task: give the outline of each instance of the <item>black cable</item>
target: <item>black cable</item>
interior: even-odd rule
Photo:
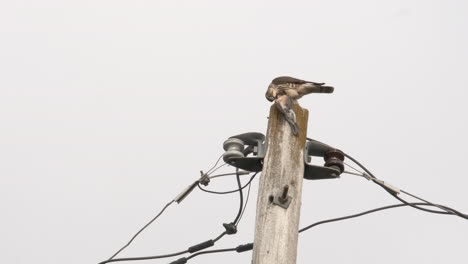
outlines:
[[[403,203],[416,209],[432,213],[441,214],[447,214],[456,215],[465,219],[468,219],[468,215],[459,212],[449,207],[432,203],[413,195],[408,193],[401,190],[400,191],[415,198],[433,206],[441,209],[445,211],[434,210],[423,208],[408,202],[400,197],[391,190],[390,190],[383,184],[377,181],[378,178],[363,165],[347,153],[344,153],[344,156],[352,161],[367,173],[371,177],[373,182],[381,187],[398,200]]]
[[[236,168],[236,179],[238,186],[239,196],[240,200],[240,204],[238,213],[235,219],[232,223],[237,226],[239,219],[240,221],[240,216],[241,216],[244,205],[243,198],[243,192],[241,183],[240,178],[240,176],[238,172],[239,170],[240,169]]]
[[[352,161],[362,169],[370,176],[374,179],[372,179],[373,182],[381,187],[398,200],[403,203],[416,209],[428,212],[439,214],[456,214],[447,210],[443,209],[443,207],[439,207],[434,204],[435,207],[438,207],[446,211],[441,211],[428,209],[420,207],[416,205],[412,205],[405,200],[399,197],[391,190],[390,190],[384,185],[377,181],[374,181],[378,179],[374,174],[358,161],[347,153],[343,153],[345,157],[351,160]],[[327,146],[331,147],[328,145],[319,141],[309,138],[306,139],[310,141],[315,141]]]
[[[190,252],[187,250],[186,250],[179,252],[170,254],[154,256],[138,257],[121,258],[111,259],[104,261],[98,263],[98,264],[102,264],[114,262],[129,261],[148,260],[152,259],[156,259],[172,257],[184,254]]]
[[[376,212],[389,209],[407,206],[410,206],[410,204],[393,204],[395,205],[391,205],[377,208],[366,211],[359,213],[347,216],[329,219],[317,222],[307,226],[299,230],[299,234],[300,233],[309,229],[316,226],[327,223],[339,221],[353,218],[357,217]],[[411,206],[412,205],[434,206],[433,205],[426,203],[411,203]]]
[[[194,253],[212,246],[219,240],[228,233],[225,231],[222,233],[214,239],[211,239],[195,245],[190,247],[186,250],[174,253],[161,255],[152,256],[140,257],[135,257],[119,258],[111,259],[104,261],[98,263],[98,264],[102,264],[114,262],[129,261],[136,261],[143,260],[158,259],[172,257],[188,253]]]
[[[465,219],[468,219],[468,215],[466,214],[464,214],[454,209],[447,206],[442,205],[434,204],[428,201],[410,193],[403,190],[399,190],[403,193],[416,199],[424,202],[435,206],[436,207],[440,208],[449,212],[451,212],[456,215]]]
[[[298,233],[301,233],[310,229],[311,228],[324,224],[329,223],[350,219],[380,211],[396,208],[402,207],[409,206],[408,204],[395,204],[393,205],[385,206],[369,210],[359,213],[342,217],[335,218],[319,221],[298,230]],[[169,264],[184,264],[190,259],[203,254],[208,254],[224,252],[235,251],[239,252],[239,253],[252,250],[254,244],[250,243],[251,244],[240,245],[235,248],[229,248],[214,250],[203,251],[193,254],[188,257],[185,257],[172,262]],[[429,203],[410,203],[411,205],[426,206],[435,206]]]
[[[237,189],[229,191],[225,191],[221,192],[208,190],[202,187],[200,183],[198,183],[198,188],[203,191],[208,193],[217,194],[226,194],[235,193],[239,191],[239,189]],[[253,180],[258,173],[257,171],[256,173],[252,175],[248,182],[243,186],[241,188],[242,190],[246,188]]]
[[[253,249],[253,243],[250,243],[246,244],[240,245],[234,248],[227,248],[214,250],[210,250],[199,252],[195,254],[193,254],[188,257],[184,257],[171,262],[169,263],[172,264],[185,264],[190,259],[196,257],[200,255],[218,253],[224,252],[235,251],[238,253],[249,251]]]
[[[398,200],[403,203],[416,209],[428,212],[439,214],[449,214],[456,215],[465,219],[468,219],[468,215],[464,214],[446,206],[431,203],[425,200],[402,191],[404,193],[408,195],[412,196],[417,199],[425,202],[435,207],[442,209],[443,211],[433,210],[420,207],[412,204],[408,202],[400,197],[387,187],[383,184],[377,181],[378,179],[374,174],[358,161],[348,154],[347,153],[343,153],[345,157],[351,160],[368,174],[371,178],[373,182],[381,187]],[[324,145],[331,147],[328,145],[319,141],[309,138],[306,139],[310,141],[315,141]]]
[[[241,215],[239,219],[239,223],[240,222],[243,216],[245,211],[248,204],[250,193],[251,189],[251,185],[249,182],[247,196],[245,202],[244,207],[242,211]]]
[[[224,232],[219,235],[219,236],[214,239],[213,238],[213,242],[217,242],[219,240],[227,234],[225,230]]]
[[[110,257],[108,260],[111,260],[116,256],[122,251],[129,246],[138,235],[145,229],[150,225],[174,202],[174,200],[172,200],[164,206],[162,210],[152,219],[144,226],[130,239],[126,245],[125,245]]]
[[[198,252],[194,254],[193,254],[186,258],[186,260],[188,260],[197,256],[205,254],[210,254],[224,252],[232,251],[236,251],[236,248],[223,248],[225,249],[210,250],[206,251]]]
[[[396,199],[405,204],[409,205],[409,206],[422,211],[438,214],[444,214],[453,215],[455,214],[444,209],[444,211],[433,210],[420,207],[416,205],[413,205],[390,190],[385,186],[381,183],[376,181],[373,181],[373,182],[381,187]],[[429,203],[435,207],[442,208],[437,205],[431,203]]]
[[[109,258],[108,260],[111,260],[126,248],[131,244],[138,235],[150,225],[174,202],[174,200],[173,200],[166,204],[160,212],[144,226],[129,240],[129,242],[120,249]],[[212,173],[217,169],[213,170],[219,162],[223,156],[222,154],[217,160],[213,166],[208,170],[206,174],[208,174]],[[224,166],[225,164],[221,165]]]
[[[117,254],[130,244],[133,240],[139,233],[156,219],[173,201],[171,203],[167,204],[163,211],[159,214],[135,235],[130,242],[115,254],[108,260],[98,263],[101,264],[119,261],[142,260],[154,259],[161,258],[165,258],[179,255],[187,253],[192,253],[214,245],[217,241],[227,234],[226,230],[214,239],[206,241],[191,247],[187,250],[176,253],[164,255],[144,257],[126,258],[113,259]],[[244,204],[242,186],[240,180],[240,174],[238,173],[238,169],[236,169],[236,178],[238,186],[238,190],[240,198],[240,203],[239,210],[234,221],[232,223],[236,226],[242,214],[244,208]]]
[[[468,217],[465,215],[455,210],[448,207],[432,203],[418,197],[409,194],[409,193],[402,191],[404,193],[414,197],[433,206],[441,209],[445,211],[432,210],[420,207],[418,205],[414,205],[412,204],[400,197],[391,190],[390,190],[383,184],[375,180],[379,179],[378,178],[368,170],[365,166],[358,162],[358,161],[348,154],[344,153],[345,157],[351,160],[352,161],[362,169],[369,175],[372,177],[372,181],[376,184],[383,188],[385,190],[391,195],[401,202],[416,209],[432,213],[441,214],[447,214],[456,215],[463,218],[468,219]]]
[[[164,255],[144,257],[124,258],[112,259],[118,252],[110,259],[106,261],[101,262],[98,264],[103,264],[111,262],[124,261],[148,260],[150,259],[165,258],[179,255],[187,253],[192,253],[212,246],[220,239],[228,233],[225,231],[214,239],[203,242],[194,246],[188,248],[188,250],[183,251],[176,253]],[[239,210],[234,221],[232,223],[236,226],[242,214],[244,208],[244,204],[242,186],[240,180],[240,174],[238,173],[238,169],[236,169],[236,180],[238,185],[238,189],[240,198],[240,203]],[[201,255],[197,253],[192,255],[185,259],[189,259],[193,256]],[[145,227],[152,223],[150,221]],[[213,250],[212,252],[217,252],[217,250]],[[199,252],[202,254],[209,254],[207,253],[203,253]],[[169,203],[165,208],[170,205]],[[136,237],[135,235],[133,239]],[[138,231],[141,232],[142,230]],[[204,251],[207,252],[209,251]],[[181,258],[184,259],[186,258]]]

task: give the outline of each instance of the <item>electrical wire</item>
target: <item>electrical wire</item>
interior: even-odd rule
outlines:
[[[244,205],[243,196],[243,192],[241,183],[240,179],[239,170],[240,169],[236,168],[236,179],[238,186],[239,196],[240,200],[240,204],[238,213],[234,221],[233,220],[234,225],[238,226],[237,225],[243,210]]]
[[[147,260],[156,259],[167,258],[176,256],[188,253],[194,253],[212,246],[224,236],[228,233],[225,231],[216,237],[216,238],[208,240],[190,247],[188,249],[174,253],[161,255],[152,256],[138,257],[116,258],[106,260],[106,261],[99,262],[98,264],[104,264],[113,262],[132,261]]]
[[[220,177],[224,177],[229,176],[236,175],[235,171],[234,173],[228,173],[220,174],[209,176],[209,179],[212,179]],[[240,171],[239,174],[242,175],[246,175],[250,174],[250,172],[246,171]]]
[[[242,211],[241,215],[239,219],[239,223],[240,221],[241,220],[243,216],[245,211],[248,204],[249,199],[250,195],[251,187],[251,183],[249,183],[248,186],[247,196],[245,202],[244,207]]]
[[[236,248],[223,248],[225,249],[210,250],[198,252],[194,254],[193,254],[186,258],[186,260],[188,260],[192,258],[196,257],[200,255],[209,254],[225,252],[232,251],[236,251]]]
[[[239,191],[239,189],[235,189],[235,190],[219,192],[220,191],[214,191],[208,190],[203,187],[202,187],[200,183],[198,183],[198,188],[203,191],[208,193],[217,194],[226,194],[235,193]],[[242,190],[246,188],[253,180],[258,173],[259,172],[257,172],[253,174],[249,180],[245,185],[241,187]]]
[[[189,260],[200,255],[218,253],[226,252],[235,251],[238,253],[249,251],[253,249],[253,243],[250,243],[246,244],[240,245],[234,248],[227,248],[214,250],[210,250],[199,252],[195,254],[193,254],[188,257],[184,257],[171,262],[169,263],[172,264],[185,264]]]
[[[459,212],[449,207],[431,203],[417,196],[402,190],[398,190],[403,193],[424,202],[422,203],[410,203],[396,195],[394,191],[380,181],[364,166],[348,154],[343,155],[352,161],[366,172],[367,174],[361,172],[355,168],[347,164],[345,165],[362,174],[347,172],[347,173],[364,177],[369,176],[369,179],[384,189],[404,204],[397,204],[382,207],[347,216],[320,221],[307,226],[297,231],[300,233],[319,225],[354,218],[379,211],[406,206],[410,206],[417,209],[433,213],[457,215],[468,220],[468,215]],[[182,251],[170,254],[144,257],[126,258],[112,259],[129,245],[140,233],[163,213],[168,206],[175,201],[171,201],[162,209],[160,213],[134,235],[130,241],[122,248],[118,251],[108,260],[98,263],[101,264],[120,261],[145,260],[172,257],[187,253],[192,253],[214,245],[214,243],[227,234],[226,230],[213,240],[209,240],[191,247],[187,250]],[[246,185],[242,186],[241,184],[239,171],[236,167],[236,178],[238,189],[226,192],[216,192],[203,189],[198,182],[198,187],[203,191],[219,194],[225,194],[239,191],[240,201],[240,207],[235,219],[232,223],[237,226],[246,208],[250,192],[251,182],[257,173],[254,174]],[[218,253],[232,251],[236,251],[241,252],[250,250],[254,246],[250,243],[248,249],[240,251],[238,250],[242,245],[235,248],[229,248],[213,250],[201,251],[170,263],[185,263],[190,259],[200,255]],[[226,164],[224,164],[214,169],[222,156],[216,161],[216,163],[206,174],[210,174]],[[243,188],[249,187],[245,205],[243,199]],[[420,207],[421,206],[437,207],[445,211],[440,211],[432,210]],[[216,177],[224,176],[223,174]]]
[[[154,259],[158,259],[172,257],[184,254],[190,252],[187,250],[183,250],[185,251],[182,251],[170,254],[154,256],[138,257],[119,258],[111,259],[97,263],[100,264],[104,264],[113,262],[130,261],[149,260]]]
[[[206,173],[206,174],[210,174],[211,173],[215,171],[212,171],[216,166],[219,162],[223,156],[223,154],[221,155],[220,156],[215,163]]]
[[[210,171],[205,174],[210,175],[221,168],[229,164],[225,163],[223,164],[222,164],[213,170]]]
[[[299,233],[303,232],[311,228],[322,224],[334,222],[349,219],[354,218],[372,213],[384,210],[395,208],[408,206],[413,205],[429,206],[433,206],[432,204],[424,203],[412,203],[408,204],[395,204],[387,206],[385,206],[373,209],[359,213],[342,217],[334,218],[320,221],[307,226],[303,228],[299,229]]]
[[[130,239],[126,245],[125,245],[110,257],[108,260],[111,260],[116,256],[122,251],[129,246],[138,235],[150,225],[174,202],[174,200],[172,200],[164,206],[162,210],[152,219],[144,226]]]
[[[140,233],[141,233],[158,218],[159,218],[170,205],[174,203],[175,200],[171,200],[170,202],[166,204],[160,212],[139,230],[135,234],[125,245],[116,252],[107,260],[99,263],[100,264],[118,261],[137,260],[164,258],[180,255],[190,251],[183,251],[176,253],[164,255],[144,257],[140,258],[120,258],[114,261],[114,258],[132,243]],[[215,164],[208,170],[206,174],[209,175],[213,173],[217,170],[226,165],[226,163],[219,166],[215,168],[223,156],[222,154],[217,160]],[[223,233],[213,240],[215,242],[223,237],[227,233],[223,231]],[[223,175],[217,175],[216,177],[225,176]],[[239,175],[237,171],[235,175]],[[242,210],[242,205],[241,208]]]
[[[176,253],[163,255],[143,257],[123,258],[114,259],[110,259],[106,261],[101,262],[98,264],[103,264],[112,262],[123,261],[130,261],[145,260],[163,258],[171,257],[187,253],[192,253],[214,245],[220,239],[228,233],[225,231],[214,239],[206,241],[191,247],[187,250],[181,251]],[[239,197],[240,203],[239,210],[233,222],[232,222],[236,227],[239,222],[245,208],[244,203],[242,187],[240,179],[239,169],[236,167],[236,179],[238,186]],[[211,251],[204,251],[205,253],[201,252],[193,254],[187,258],[181,258],[184,259],[189,259],[198,255],[211,253],[228,251],[230,250],[213,250]]]
[[[403,193],[416,199],[432,205],[434,206],[452,213],[460,217],[468,220],[468,215],[466,214],[464,214],[454,209],[447,206],[436,204],[430,202],[417,196],[403,190],[399,190]]]
[[[362,175],[362,176],[373,181],[373,182],[381,187],[398,200],[403,203],[416,209],[428,212],[439,214],[450,214],[459,216],[467,219],[465,214],[463,214],[457,211],[457,212],[450,210],[451,208],[445,206],[429,203],[438,208],[439,208],[445,211],[432,210],[420,207],[417,205],[413,205],[405,200],[401,198],[392,190],[389,187],[382,184],[374,174],[358,161],[347,153],[343,153],[345,157],[349,159],[357,165],[367,173]],[[317,140],[312,139],[307,137],[307,140],[311,141],[315,141],[331,148],[333,148],[328,145]],[[356,170],[355,168],[350,166],[352,168]]]
[[[432,203],[425,200],[402,190],[399,191],[426,203],[441,209],[445,211],[434,210],[423,208],[417,205],[412,204],[398,196],[394,191],[390,189],[384,184],[371,172],[363,165],[347,153],[344,153],[344,156],[352,161],[367,173],[370,178],[368,178],[381,187],[398,200],[403,203],[416,209],[428,212],[439,214],[448,214],[455,215],[468,220],[468,215],[462,213],[456,210],[446,206]],[[362,176],[366,178],[364,172]],[[358,170],[350,166],[352,168],[358,171]]]
[[[422,199],[418,199],[432,205],[433,206],[441,209],[445,211],[442,211],[434,210],[423,208],[417,205],[414,205],[403,199],[396,194],[386,186],[379,181],[378,178],[363,165],[347,153],[344,153],[345,157],[351,160],[368,174],[373,182],[381,187],[385,190],[391,195],[404,204],[405,204],[419,210],[438,214],[450,214],[459,216],[463,218],[468,219],[465,215],[457,211],[449,209],[448,207],[436,204],[434,204]],[[403,193],[407,194],[409,193],[405,192]],[[365,178],[364,174],[363,175]]]
[[[428,212],[439,214],[450,214],[458,216],[468,220],[468,215],[459,212],[454,209],[448,207],[443,205],[434,204],[415,196],[401,190],[399,191],[408,195],[412,196],[417,199],[428,203],[437,208],[444,210],[445,211],[434,210],[423,208],[417,205],[414,205],[408,202],[397,195],[394,190],[393,190],[384,184],[371,172],[367,168],[354,158],[347,153],[343,153],[345,157],[352,161],[362,169],[366,172],[358,176],[363,176],[363,177],[373,181],[373,182],[381,187],[398,200],[403,203],[416,209]],[[315,141],[331,148],[330,146],[326,144],[321,142],[307,137],[307,140],[311,141]],[[348,165],[351,168],[357,171],[359,171],[353,167]],[[348,172],[350,174],[354,174],[349,172]]]
[[[391,205],[380,207],[355,214],[341,217],[328,219],[316,222],[298,230],[298,234],[304,232],[312,228],[323,224],[341,221],[358,217],[384,210],[409,206],[408,204],[395,204]],[[171,264],[182,264],[187,262],[188,260],[203,254],[210,254],[224,252],[235,251],[242,252],[249,251],[253,248],[253,244],[247,244],[245,245],[241,245],[235,248],[227,248],[215,250],[202,251],[191,255],[187,257],[171,262]],[[429,206],[431,207],[435,205],[423,202],[425,203],[410,203],[411,205],[424,206]],[[237,250],[242,246],[246,246],[248,245],[251,246],[241,251]]]

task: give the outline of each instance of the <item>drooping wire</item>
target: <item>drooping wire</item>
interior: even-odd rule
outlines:
[[[355,168],[347,164],[346,165],[358,172],[362,173],[362,175],[358,175],[372,181],[381,187],[385,190],[391,195],[401,202],[416,209],[428,212],[439,214],[449,214],[458,216],[465,219],[468,219],[468,215],[446,206],[432,203],[411,194],[402,190],[399,191],[413,197],[414,198],[432,205],[433,206],[445,211],[434,210],[423,208],[417,205],[412,204],[398,196],[393,190],[391,190],[380,181],[378,179],[374,174],[358,161],[350,155],[346,153],[343,153],[345,157],[349,159],[366,172],[364,174]],[[349,174],[356,175],[355,173],[346,172]],[[322,144],[327,145],[319,141],[314,140]],[[313,140],[314,139],[306,138],[309,140]]]
[[[111,260],[116,256],[122,251],[129,246],[138,235],[150,225],[174,202],[174,200],[172,200],[164,206],[162,210],[152,219],[144,226],[130,239],[126,245],[125,245],[110,257],[108,260]]]
[[[232,223],[237,226],[239,219],[240,221],[240,216],[241,216],[244,205],[243,196],[243,192],[241,183],[240,179],[239,170],[240,169],[236,168],[236,179],[238,186],[240,204],[238,213],[235,219]]]
[[[225,163],[223,164],[222,164],[217,167],[213,170],[211,170],[208,174],[208,172],[205,174],[210,175],[214,173],[214,172],[227,165],[229,164]]]
[[[359,213],[342,217],[334,218],[320,221],[307,226],[303,228],[299,229],[299,233],[303,232],[311,228],[322,224],[334,222],[349,219],[354,218],[372,213],[384,210],[401,207],[409,206],[409,204],[395,204],[393,205],[385,206],[373,209]],[[410,203],[411,205],[432,206],[434,206],[433,205],[426,203]]]
[[[456,215],[463,218],[468,219],[468,216],[446,206],[435,204],[427,201],[418,197],[412,195],[407,192],[400,190],[401,192],[414,197],[419,200],[427,203],[437,208],[444,210],[445,211],[434,210],[423,208],[417,205],[414,205],[405,200],[400,197],[379,181],[377,177],[373,174],[364,166],[351,156],[348,154],[344,153],[345,157],[351,160],[368,174],[373,182],[381,187],[398,200],[403,203],[416,209],[428,212],[439,214],[447,214]]]
[[[161,255],[152,256],[138,257],[116,258],[106,260],[106,261],[99,262],[98,264],[104,264],[113,262],[132,261],[147,260],[156,259],[167,258],[176,256],[188,253],[194,253],[212,246],[219,240],[228,233],[225,231],[216,237],[216,238],[208,240],[190,247],[188,249],[174,253]]]
[[[146,224],[139,230],[135,234],[126,244],[110,257],[107,261],[108,262],[100,262],[102,263],[106,263],[110,262],[120,253],[132,243],[140,233],[141,233],[158,218],[159,218],[170,205],[174,203],[175,200],[171,200],[170,202],[166,204],[160,212]],[[217,160],[215,164],[208,170],[207,174],[209,175],[211,174],[220,168],[228,164],[225,164],[227,163],[221,165],[216,168],[215,168],[223,156],[222,154]],[[189,252],[182,251],[178,253],[177,253],[167,255],[155,256],[150,257],[150,259],[157,258],[162,258],[180,255]],[[215,241],[219,240],[221,237],[225,235],[225,233],[224,233],[214,240]],[[119,261],[123,261],[125,260],[121,260]]]
[[[247,206],[250,194],[251,184],[252,180],[258,172],[257,172],[252,176],[250,181],[243,187],[241,187],[239,170],[236,168],[236,180],[239,188],[235,191],[239,191],[240,195],[240,205],[241,203],[240,212],[240,216],[238,212],[235,220],[231,223],[233,223],[237,226],[241,219]],[[240,245],[235,248],[229,248],[213,250],[209,250],[198,252],[187,257],[183,257],[172,262],[169,264],[182,264],[186,263],[190,259],[196,257],[200,255],[218,253],[224,252],[235,251],[239,252],[248,251],[253,247],[253,244],[248,244],[246,245]],[[242,190],[248,185],[248,191],[245,203],[243,201],[243,194]],[[223,232],[218,238],[214,239],[214,243],[218,240],[223,236],[227,234],[226,232]]]
[[[209,174],[215,171],[212,171],[217,165],[223,156],[223,154],[221,155],[220,156],[215,163],[206,173],[207,174]]]
[[[351,215],[319,221],[304,227],[298,230],[298,234],[304,232],[314,227],[324,224],[341,221],[358,217],[384,210],[409,206],[411,206],[407,204],[393,204],[395,205],[384,206]],[[249,251],[253,248],[253,243],[244,245],[240,245],[235,248],[228,248],[213,250],[202,251],[191,255],[187,257],[171,262],[171,264],[182,264],[187,262],[187,260],[191,259],[200,255],[207,254],[219,253],[223,252],[236,251],[239,253]],[[412,205],[433,207],[433,205],[428,203],[409,203]],[[242,251],[238,250],[241,246],[246,248]],[[249,247],[245,247],[245,246],[249,245]]]
[[[154,259],[158,259],[172,257],[184,254],[190,252],[187,250],[183,250],[185,251],[182,251],[170,254],[161,255],[153,256],[137,257],[119,258],[111,259],[97,263],[100,264],[104,264],[113,262],[130,261],[149,260]]]
[[[345,157],[349,159],[357,165],[366,172],[359,176],[362,176],[373,181],[373,182],[381,187],[398,200],[403,203],[416,209],[428,212],[439,214],[449,214],[456,215],[468,219],[464,213],[456,212],[449,209],[452,209],[445,206],[429,203],[436,207],[441,209],[445,211],[434,210],[423,208],[417,205],[413,205],[405,200],[399,197],[394,191],[390,189],[379,181],[377,177],[358,161],[350,155],[346,153],[343,153]],[[317,140],[312,139],[307,137],[307,140],[311,141],[315,141],[331,148],[330,146]]]
[[[434,206],[452,213],[460,217],[468,220],[468,215],[466,214],[464,214],[454,209],[447,206],[435,204],[430,202],[415,195],[410,193],[403,190],[399,190],[403,193],[416,199],[432,205]]]
[[[243,210],[242,211],[241,215],[238,222],[240,222],[243,216],[245,211],[248,204],[249,199],[250,195],[251,187],[251,183],[248,183],[248,189],[246,198]]]
[[[375,181],[378,179],[374,177],[376,176],[370,176],[346,163],[344,164],[349,167],[358,172],[359,173],[355,173],[347,171],[343,172],[345,173],[358,176],[363,177],[369,180],[371,180],[378,185],[379,185],[387,191],[393,196],[404,204],[408,201],[402,199],[392,192],[387,189],[386,187],[381,184],[381,182]],[[413,207],[419,210],[422,210],[428,212],[439,214],[450,214],[452,213],[446,211],[447,207],[445,207],[438,205],[434,204],[433,203],[434,207],[440,208],[444,210],[444,211],[431,210],[429,209],[417,207],[412,206]],[[423,199],[412,195],[412,194],[408,193],[403,190],[400,190],[400,192],[404,193],[428,204],[433,204],[425,200]],[[408,204],[408,207],[412,205]]]

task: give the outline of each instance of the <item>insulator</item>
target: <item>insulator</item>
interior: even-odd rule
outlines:
[[[233,158],[240,158],[245,157],[245,156],[242,151],[244,150],[244,143],[242,140],[235,138],[230,138],[223,143],[223,147],[226,152],[223,155],[223,159],[226,163],[230,164],[229,160]]]
[[[344,165],[343,160],[344,162],[344,156],[343,152],[337,149],[332,149],[334,150],[327,151],[324,157],[325,163],[325,167],[334,167],[340,170],[341,174],[344,170]]]

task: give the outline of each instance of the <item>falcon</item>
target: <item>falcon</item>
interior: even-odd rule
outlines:
[[[301,97],[310,93],[332,93],[335,89],[330,86],[324,86],[325,83],[319,83],[302,80],[287,76],[281,76],[273,79],[269,86],[265,95],[268,101],[275,101],[275,105],[283,114],[286,120],[289,124],[294,135],[297,136],[299,132],[299,128],[296,122],[296,117],[292,107],[293,103],[297,102],[296,100],[301,98]]]

